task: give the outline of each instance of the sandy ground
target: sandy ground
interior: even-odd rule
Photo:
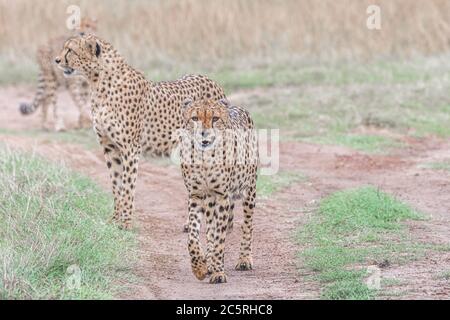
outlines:
[[[190,270],[186,234],[181,232],[185,218],[187,197],[178,167],[149,159],[141,162],[136,199],[137,210],[135,226],[139,241],[139,260],[134,270],[137,280],[118,298],[133,299],[313,299],[319,298],[319,289],[316,284],[309,281],[306,273],[302,270],[296,255],[301,246],[295,242],[295,230],[304,223],[312,212],[311,208],[323,197],[337,190],[369,184],[377,186],[389,192],[430,216],[429,220],[407,224],[412,238],[430,243],[450,244],[450,176],[448,172],[423,168],[424,164],[450,158],[450,142],[437,139],[416,140],[405,137],[406,147],[387,155],[366,155],[341,147],[316,145],[304,143],[282,143],[280,153],[280,168],[301,173],[307,177],[306,181],[291,186],[267,199],[260,199],[256,210],[254,231],[254,254],[255,270],[246,272],[234,271],[233,266],[237,260],[240,234],[241,213],[237,207],[235,229],[227,239],[226,268],[229,280],[227,284],[211,285],[206,281],[201,282],[195,279]],[[450,299],[450,282],[438,277],[439,273],[450,270],[450,252],[428,253],[424,258],[402,266],[392,265],[382,270],[382,276],[400,280],[389,289],[402,293],[397,296],[388,296],[383,298],[424,299]],[[90,176],[109,191],[109,185],[107,173],[100,150],[85,150],[83,146],[5,133],[0,135],[0,140],[13,148],[32,150],[50,159],[64,162],[69,166]],[[39,128],[39,113],[24,118],[18,112],[18,102],[31,100],[33,90],[28,87],[0,87],[0,129],[26,130]],[[60,97],[61,111],[69,128],[75,125],[76,112],[67,95],[63,92]]]

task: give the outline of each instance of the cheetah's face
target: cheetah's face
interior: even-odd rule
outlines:
[[[94,36],[90,35],[81,35],[69,39],[65,42],[62,50],[59,56],[55,58],[55,63],[64,71],[64,75],[67,76],[78,74],[87,75],[98,67],[98,60],[101,54],[101,46]]]
[[[184,129],[186,129],[194,140],[196,145],[201,149],[206,149],[213,146],[218,137],[222,136],[224,130],[228,128],[229,121],[228,106],[228,102],[225,100],[215,101],[209,100],[205,100],[194,102],[187,100],[184,104],[185,109],[184,114],[185,125]]]
[[[81,19],[80,24],[80,31],[85,32],[95,32],[97,29],[97,19],[88,17],[85,17]]]

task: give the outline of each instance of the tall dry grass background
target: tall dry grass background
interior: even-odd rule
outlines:
[[[67,32],[65,25],[67,7],[74,4],[80,6],[82,15],[96,17],[99,22],[99,35],[110,41],[134,64],[140,67],[147,67],[155,64],[168,65],[187,63],[200,63],[211,66],[259,64],[297,60],[314,61],[366,60],[388,57],[407,58],[416,55],[428,55],[444,53],[450,49],[450,0],[444,0],[261,0],[148,0],[98,0],[94,1],[82,0],[0,0],[0,55],[14,61],[21,59],[33,59],[37,47],[49,38]],[[367,8],[370,4],[380,5],[382,15],[382,28],[378,32],[366,28]]]

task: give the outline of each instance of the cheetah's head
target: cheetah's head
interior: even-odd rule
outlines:
[[[83,17],[80,22],[80,29],[79,27],[80,32],[87,33],[92,33],[96,31],[97,31],[97,20],[96,18],[88,17]]]
[[[97,37],[91,34],[82,34],[70,38],[64,43],[63,48],[58,57],[56,57],[55,62],[64,72],[64,76],[70,76],[78,73],[87,76],[99,67],[100,60],[99,60],[102,53],[102,47],[101,43]]]
[[[222,135],[224,130],[229,129],[229,110],[228,112],[229,103],[226,99],[218,100],[220,101],[206,100],[193,101],[189,99],[184,102],[184,110],[183,114],[184,118],[184,129],[188,131],[198,147],[202,149],[206,149],[212,146],[216,140],[217,137]]]

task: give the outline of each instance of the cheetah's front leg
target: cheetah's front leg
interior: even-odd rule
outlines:
[[[110,178],[112,186],[112,191],[114,199],[114,213],[112,217],[113,221],[119,221],[119,217],[121,209],[119,206],[120,204],[120,190],[122,186],[122,173],[123,169],[122,164],[122,158],[119,150],[113,142],[107,139],[102,139],[100,142],[102,146],[107,166],[110,174]]]
[[[215,211],[216,201],[215,196],[211,195],[207,195],[205,198],[204,203],[206,226],[207,248],[206,258],[208,267],[208,273],[213,273],[212,264],[213,266],[212,260],[212,256],[214,253],[214,234],[213,223],[214,217],[218,215]]]
[[[230,203],[230,207],[228,220],[227,227],[227,234],[231,234],[233,229],[234,223],[234,209],[235,205],[233,200],[231,200]]]
[[[121,150],[120,149],[122,165],[122,184],[119,193],[119,210],[116,219],[120,227],[124,229],[130,229],[132,216],[134,212],[134,207],[135,189],[138,171],[138,165],[141,152],[140,146],[134,146],[134,147]]]
[[[253,215],[256,202],[256,178],[247,192],[249,193],[245,196],[243,204],[244,220],[242,226],[242,238],[240,246],[240,256],[235,268],[237,270],[245,271],[246,270],[250,270],[253,268],[252,251],[252,244],[253,222]]]
[[[212,270],[212,274],[210,279],[210,283],[223,283],[227,282],[227,278],[224,269],[224,260],[225,242],[230,206],[230,201],[228,195],[223,196],[216,196],[216,208],[214,214],[214,218],[212,221],[212,226],[214,242],[213,249],[211,256]]]
[[[207,263],[201,247],[199,236],[201,223],[201,219],[204,212],[203,201],[200,197],[191,195],[188,202],[189,212],[188,240],[188,250],[190,254],[191,260],[191,264],[192,270],[197,279],[202,280],[205,278],[208,273]]]

